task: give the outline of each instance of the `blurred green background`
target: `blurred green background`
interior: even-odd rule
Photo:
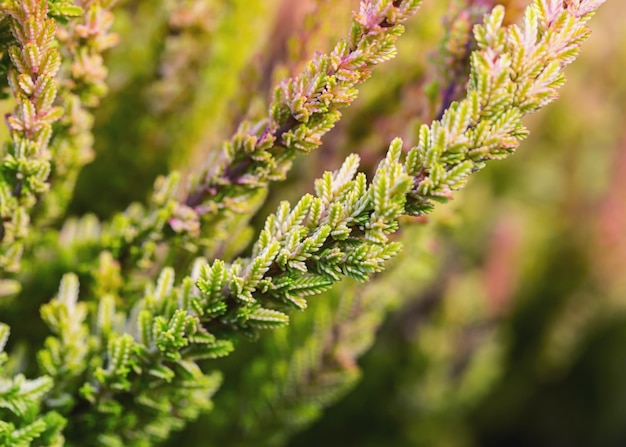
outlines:
[[[406,222],[405,244],[418,237],[429,250],[411,249],[401,261],[415,266],[414,285],[403,289],[372,350],[361,359],[362,379],[347,397],[327,410],[312,426],[289,439],[275,441],[292,447],[327,446],[419,446],[452,447],[488,446],[617,447],[626,445],[626,117],[626,2],[609,0],[592,23],[593,33],[577,62],[567,70],[568,80],[558,101],[526,121],[532,135],[517,154],[480,172],[451,204],[438,210],[428,224]],[[203,13],[172,24],[172,8],[186,2],[122,2],[115,23],[123,42],[108,55],[111,92],[96,114],[96,159],[81,176],[72,207],[74,215],[92,211],[104,218],[134,200],[145,200],[155,176],[172,167],[184,168],[206,158],[244,117],[261,117],[273,83],[294,71],[316,50],[328,50],[336,39],[346,33],[354,1],[294,0],[224,0],[208,2]],[[447,2],[429,0],[401,38],[399,58],[376,69],[354,105],[326,139],[322,151],[298,162],[286,183],[274,187],[256,226],[279,199],[294,199],[311,188],[313,179],[326,169],[335,169],[346,154],[358,150],[367,166],[374,167],[389,140],[398,134],[410,142],[417,123],[432,119],[432,84],[437,72],[437,47],[444,30],[441,19],[448,7]],[[266,445],[265,438],[234,444],[241,428],[235,421],[224,422],[224,409],[237,398],[242,419],[246,414],[243,371],[286,336],[278,333],[256,345],[246,345],[220,366],[226,371],[224,388],[215,399],[216,409],[173,440],[174,445]],[[398,263],[408,284],[413,280],[412,271]]]

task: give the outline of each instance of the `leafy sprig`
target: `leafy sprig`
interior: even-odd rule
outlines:
[[[266,122],[242,124],[236,135],[223,146],[219,159],[212,162],[209,169],[200,175],[197,184],[193,184],[183,204],[199,215],[204,234],[221,235],[234,217],[252,213],[256,206],[253,198],[264,192],[270,182],[283,180],[297,153],[307,153],[321,146],[321,139],[341,117],[340,110],[351,104],[358,94],[356,87],[369,77],[374,66],[395,56],[397,39],[403,31],[402,23],[411,17],[420,6],[422,0],[379,0],[372,2],[368,1],[360,2],[360,9],[354,15],[350,36],[345,40],[340,41],[330,53],[316,55],[300,75],[285,80],[276,88]]]
[[[47,182],[50,171],[49,152],[48,146],[52,133],[52,124],[61,118],[64,109],[53,105],[58,91],[56,76],[62,62],[55,44],[56,21],[48,16],[48,2],[39,0],[5,1],[0,6],[0,11],[9,17],[11,29],[15,42],[8,50],[12,66],[9,72],[9,84],[11,92],[17,103],[15,110],[6,118],[12,141],[4,147],[0,175],[0,204],[1,230],[0,269],[9,271],[17,269],[23,248],[23,241],[29,234],[30,211],[37,201],[38,196],[46,192],[49,187]]]
[[[0,323],[0,446],[28,447],[32,445],[59,447],[63,445],[63,438],[61,431],[65,424],[65,419],[55,412],[51,412],[40,414],[41,403],[46,393],[53,389],[54,383],[50,377],[44,376],[31,380],[20,374],[12,377],[6,377],[4,369],[8,356],[4,351],[10,332],[8,325]]]

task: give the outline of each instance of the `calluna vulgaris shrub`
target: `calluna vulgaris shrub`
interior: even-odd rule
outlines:
[[[286,181],[292,191],[308,190],[288,173],[294,165],[301,183],[308,179],[307,159],[323,153],[322,141],[357,97],[362,84],[396,54],[396,44],[422,0],[290,1],[188,0],[121,2],[114,0],[1,0],[0,29],[3,106],[7,112],[0,177],[0,294],[0,446],[145,446],[155,444],[210,410],[221,427],[236,425],[249,446],[278,443],[319,416],[320,411],[346,393],[360,378],[356,360],[367,350],[388,309],[420,285],[432,261],[425,232],[416,230],[438,203],[449,201],[486,162],[507,158],[529,134],[521,119],[553,102],[565,80],[562,70],[574,60],[589,31],[586,24],[604,0],[451,1],[445,18],[446,32],[431,62],[435,67],[430,84],[420,91],[421,101],[393,77],[378,87],[402,92],[421,108],[406,105],[385,124],[399,135],[414,117],[432,122],[417,126],[412,145],[393,138],[383,156],[365,148],[367,129],[355,127],[352,140],[339,140],[345,149],[362,151],[362,172],[358,154],[347,155],[341,166],[315,180],[313,189],[292,203],[284,201],[258,226],[265,200],[274,201],[273,183]],[[212,396],[229,376],[220,372],[233,367],[221,360],[239,346],[251,351],[244,339],[260,337],[263,354],[241,364],[241,390],[213,406]],[[111,165],[95,186],[75,188],[82,167],[92,160],[93,147],[111,147]],[[324,27],[323,18],[342,13],[355,6],[346,34],[326,52],[316,52],[341,26]],[[155,175],[166,158],[183,169],[157,178],[148,201],[142,204],[142,181]],[[138,199],[121,212],[112,212],[103,191],[118,188]],[[366,282],[401,252],[401,239],[419,257],[401,258],[387,274],[359,287],[344,278]],[[86,200],[99,215],[72,217]],[[360,110],[363,117],[389,105],[374,102]],[[115,147],[150,147],[134,157]],[[120,51],[110,56],[113,69],[109,75],[104,54],[115,45]],[[274,28],[269,27],[269,11],[278,11]],[[262,68],[249,69],[255,52]],[[267,105],[265,91],[276,82]],[[227,137],[231,122],[242,123]],[[121,38],[111,30],[117,18]],[[303,312],[289,327],[290,315]],[[115,90],[106,100],[109,82]]]

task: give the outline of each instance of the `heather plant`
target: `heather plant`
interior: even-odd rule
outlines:
[[[332,447],[348,443],[366,446],[388,445],[471,446],[498,445],[620,445],[625,441],[620,407],[624,401],[622,349],[624,332],[622,256],[623,238],[623,199],[615,182],[623,166],[624,83],[619,70],[624,65],[624,33],[621,28],[624,4],[608,3],[596,18],[600,24],[569,77],[559,100],[530,121],[532,133],[525,149],[504,162],[491,164],[448,206],[438,209],[432,217],[447,218],[440,222],[437,255],[443,265],[434,280],[393,315],[385,325],[374,348],[359,362],[366,372],[354,392],[326,413],[322,420],[288,444],[300,447],[314,445],[314,439],[332,439]],[[361,425],[377,428],[357,433],[348,428]],[[574,109],[585,109],[585,114],[571,114]],[[369,416],[371,407],[376,407],[376,416]]]
[[[0,445],[153,445],[211,410],[227,435],[234,425],[244,445],[282,443],[353,386],[360,376],[356,361],[370,345],[385,315],[423,285],[435,262],[421,222],[441,203],[449,201],[486,162],[508,157],[529,134],[521,119],[553,101],[564,81],[563,69],[573,61],[589,31],[586,25],[603,0],[537,0],[525,8],[520,26],[513,24],[519,2],[455,1],[448,13],[449,30],[440,45],[427,102],[419,118],[433,123],[417,125],[412,146],[394,137],[378,163],[368,163],[359,173],[360,157],[351,153],[337,170],[325,172],[295,204],[283,201],[254,233],[254,224],[272,185],[285,180],[293,164],[324,151],[322,140],[356,99],[363,83],[396,54],[405,23],[419,11],[421,0],[360,0],[346,38],[302,64],[302,54],[327,32],[311,16],[329,8],[325,1],[311,1],[312,13],[298,43],[280,60],[269,62],[257,85],[289,73],[273,90],[263,113],[264,95],[251,87],[238,92],[232,80],[263,42],[242,32],[250,2],[186,1],[148,2],[7,0],[0,3],[3,69],[7,74],[7,133],[0,182],[2,237],[2,321],[0,329]],[[171,160],[203,160],[201,167],[159,176],[146,203],[136,202],[109,216],[66,217],[80,169],[91,159],[99,108],[129,107],[122,93],[136,90],[142,82],[145,95],[131,94],[131,104],[146,108],[123,135],[174,148]],[[104,52],[125,40],[111,31],[117,13],[124,20],[145,15],[145,28],[128,31],[160,43],[160,52],[117,78],[111,69],[113,105],[106,105],[107,75]],[[248,393],[228,392],[216,406],[211,397],[229,377],[220,373],[221,358],[260,336],[262,355],[252,358],[240,378]],[[498,362],[497,331],[489,331],[466,356],[478,359],[467,372],[466,400],[479,393],[499,374],[497,365],[485,378],[476,372]],[[438,326],[469,326],[490,317],[470,311],[456,318],[445,311],[419,332],[423,351],[440,342]],[[227,117],[247,116],[222,145],[210,149]],[[433,383],[455,362],[453,353],[439,358],[432,351]],[[37,307],[46,329],[22,320]],[[47,278],[60,278],[57,294],[49,301]],[[269,25],[261,20],[246,31],[267,36]],[[254,6],[259,15],[269,14],[274,2]],[[376,276],[397,257],[388,276]],[[399,255],[404,239],[412,256]],[[240,53],[228,56],[238,42],[244,42]],[[230,99],[239,106],[226,111]]]

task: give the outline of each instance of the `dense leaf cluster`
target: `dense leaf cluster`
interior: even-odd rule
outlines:
[[[601,2],[588,0],[537,0],[526,9],[522,25],[503,26],[505,8],[495,7],[474,30],[476,49],[472,54],[466,97],[450,104],[439,120],[421,126],[416,146],[405,151],[401,139],[394,139],[371,179],[359,171],[359,156],[350,155],[339,170],[325,173],[315,184],[315,194],[304,195],[293,207],[285,201],[268,217],[248,257],[180,262],[179,277],[167,262],[180,259],[179,248],[212,258],[230,226],[253,215],[270,182],[284,179],[296,154],[313,151],[341,116],[339,110],[350,105],[373,66],[391,58],[403,23],[418,10],[421,0],[362,0],[353,20],[351,34],[328,54],[318,54],[300,75],[287,79],[276,89],[267,119],[243,124],[232,139],[226,142],[217,162],[192,182],[186,195],[179,192],[177,173],[159,180],[148,209],[136,204],[102,225],[91,217],[69,222],[57,236],[76,248],[79,268],[64,275],[57,296],[41,308],[41,316],[51,333],[38,353],[39,378],[30,380],[9,370],[0,370],[0,445],[63,445],[79,445],[85,438],[100,446],[152,445],[211,407],[211,397],[221,383],[221,373],[207,369],[206,361],[231,354],[240,336],[256,337],[263,330],[284,327],[289,323],[289,311],[306,309],[308,298],[324,292],[347,276],[365,282],[401,250],[400,243],[391,239],[404,216],[422,216],[453,196],[487,161],[504,158],[515,150],[528,133],[520,120],[555,99],[564,79],[562,71],[578,54],[580,44],[588,34],[586,23]],[[5,270],[18,270],[23,240],[37,244],[37,234],[29,228],[30,210],[59,179],[56,202],[43,217],[57,217],[89,146],[91,119],[87,108],[95,106],[106,93],[101,53],[116,41],[109,32],[115,1],[57,2],[29,0],[2,2],[0,11],[11,29],[9,85],[17,106],[7,119],[12,141],[5,148],[0,181],[0,213],[3,219],[2,265]],[[320,402],[309,407],[274,390],[295,411],[314,412],[356,379],[356,370],[347,367],[327,389],[294,370],[281,376],[315,391]],[[351,346],[347,362],[365,348],[353,343],[354,328],[325,345],[313,337],[293,357],[294,365],[302,365],[302,356],[326,357],[333,346]],[[365,323],[370,337],[386,306],[365,308],[348,314]],[[350,328],[345,319],[329,317],[325,333]],[[3,323],[0,327],[0,348],[4,349],[9,329]],[[60,49],[55,41],[56,26],[63,26]],[[54,105],[58,91],[63,92],[62,106]],[[323,373],[329,362],[312,362]],[[64,114],[55,136],[52,124]],[[0,367],[7,365],[7,354],[1,352]],[[72,62],[62,68],[61,53]],[[56,167],[51,177],[50,151]]]

